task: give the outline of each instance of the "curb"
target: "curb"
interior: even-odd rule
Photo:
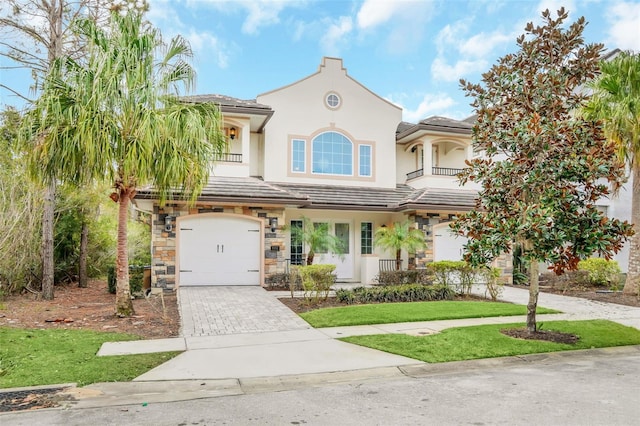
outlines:
[[[390,380],[421,379],[426,377],[503,368],[513,368],[534,364],[553,364],[569,360],[585,360],[595,357],[610,357],[622,355],[640,355],[640,345],[544,353],[433,364],[418,362],[409,365],[333,372],[236,379],[156,381],[136,382],[114,382],[98,383],[78,388],[76,384],[52,385],[0,390],[2,392],[70,387],[60,394],[68,396],[71,400],[62,401],[60,407],[48,409],[78,409],[133,405],[145,406],[155,403],[170,402],[283,391],[348,383]]]

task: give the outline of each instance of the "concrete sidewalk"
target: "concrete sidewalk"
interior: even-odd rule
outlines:
[[[279,311],[278,331],[265,331],[249,333],[242,333],[193,336],[189,335],[172,339],[105,343],[99,351],[100,356],[171,351],[186,351],[173,359],[138,377],[135,381],[159,381],[192,379],[213,380],[327,373],[421,364],[415,360],[342,342],[334,339],[348,336],[390,333],[402,333],[417,336],[436,333],[448,328],[489,324],[502,324],[526,321],[526,316],[516,316],[404,323],[313,329],[299,322],[300,318],[291,312]],[[540,293],[539,306],[556,309],[564,313],[537,316],[539,321],[562,320],[607,319],[640,329],[640,308],[629,307],[546,293]],[[501,300],[522,304],[526,304],[529,290],[510,287],[505,287]],[[279,303],[271,293],[255,288],[251,298],[270,298],[270,302]],[[233,290],[230,294],[255,323],[252,309],[247,310],[238,295]],[[484,294],[484,287],[478,286],[473,291],[478,294]],[[201,294],[199,300],[205,300]]]

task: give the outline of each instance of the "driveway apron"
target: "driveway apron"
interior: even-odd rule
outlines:
[[[179,287],[178,292],[178,301],[182,323],[180,332],[182,337],[214,336],[247,333],[257,333],[309,329],[310,325],[303,320],[261,287],[247,286],[204,286],[202,287]]]

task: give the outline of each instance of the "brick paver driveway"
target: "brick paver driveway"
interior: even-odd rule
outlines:
[[[181,319],[181,337],[226,335],[231,334],[282,331],[306,329],[311,328],[308,324],[261,287],[253,286],[205,286],[201,287],[182,287],[178,289],[178,300]]]

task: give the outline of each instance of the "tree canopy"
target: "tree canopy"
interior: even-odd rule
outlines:
[[[410,222],[408,220],[401,222],[396,222],[390,227],[381,227],[376,230],[374,238],[374,245],[391,250],[395,253],[396,259],[396,270],[400,270],[401,266],[401,256],[402,250],[412,253],[425,247],[425,237],[422,231],[413,227]]]
[[[593,96],[585,107],[584,112],[588,118],[602,120],[606,137],[615,143],[621,160],[626,161],[629,166],[632,176],[631,205],[631,220],[634,225],[635,233],[630,242],[628,269],[624,292],[636,294],[640,293],[640,54],[634,54],[630,52],[621,52],[612,59],[601,61],[601,75],[588,86],[593,92]]]
[[[476,181],[481,185],[476,208],[460,217],[452,226],[456,232],[469,238],[465,258],[474,265],[487,264],[503,253],[509,253],[514,243],[522,244],[524,258],[530,261],[530,294],[527,325],[530,331],[536,331],[535,314],[538,291],[538,262],[548,262],[556,273],[575,269],[579,261],[595,253],[608,258],[618,251],[632,231],[628,223],[608,218],[597,208],[597,202],[619,188],[624,181],[624,168],[616,155],[616,145],[606,138],[600,123],[575,115],[588,97],[579,88],[598,75],[598,63],[603,46],[599,44],[585,44],[582,35],[586,23],[583,17],[565,28],[568,13],[562,7],[554,19],[548,10],[542,13],[542,25],[527,24],[524,34],[516,39],[520,51],[502,57],[482,78],[482,84],[461,83],[478,117],[473,129],[473,147],[479,156],[466,162],[469,167],[461,176],[461,182]]]
[[[195,104],[183,102],[180,95],[193,88],[195,72],[188,62],[192,55],[189,45],[182,37],[174,37],[167,45],[163,42],[160,32],[144,21],[143,15],[134,10],[123,13],[112,13],[109,27],[105,28],[89,18],[75,21],[74,27],[87,47],[88,57],[77,59],[67,56],[56,60],[44,84],[42,94],[28,115],[26,130],[29,136],[35,137],[36,143],[32,152],[33,172],[41,176],[79,184],[108,180],[113,186],[112,199],[119,203],[118,227],[116,311],[118,315],[131,315],[133,311],[129,293],[127,252],[126,247],[128,205],[140,185],[152,185],[162,201],[178,193],[194,201],[209,178],[210,160],[226,150],[226,143],[221,128],[221,114],[214,104]]]

